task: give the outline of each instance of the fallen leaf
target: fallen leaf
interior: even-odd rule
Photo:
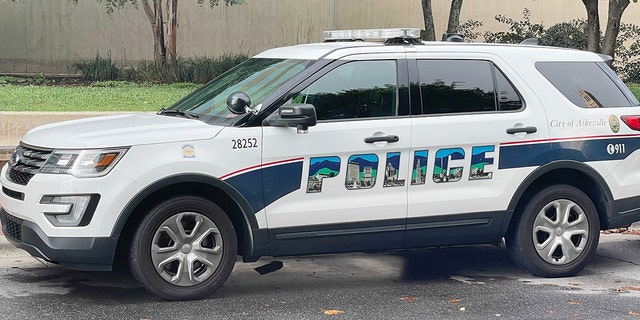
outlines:
[[[460,302],[462,301],[458,299],[455,299],[448,301],[453,304],[455,304]]]
[[[577,317],[580,315],[577,313],[571,313],[570,316]]]
[[[622,288],[626,290],[640,291],[640,288],[637,287],[625,286]]]
[[[460,306],[459,311],[466,311],[466,308],[465,307],[461,307]]]
[[[580,303],[576,301],[572,300],[570,300],[567,302],[571,305],[580,305]]]
[[[574,286],[578,286],[581,284],[577,283],[569,283],[569,285]]]
[[[556,313],[556,311],[554,310],[548,310],[547,313],[552,315]]]
[[[324,314],[327,315],[338,315],[344,313],[343,311],[339,310],[331,309],[333,310],[324,310]]]
[[[400,297],[402,298],[398,298],[398,300],[405,301],[415,301],[418,299],[415,297]]]
[[[629,311],[628,315],[629,314],[631,316],[640,316],[640,313],[632,311]]]

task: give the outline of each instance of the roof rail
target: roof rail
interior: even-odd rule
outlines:
[[[537,38],[527,38],[520,42],[519,44],[524,45],[538,45],[539,43],[539,39]]]

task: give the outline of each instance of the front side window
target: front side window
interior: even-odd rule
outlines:
[[[293,103],[305,103],[314,105],[318,120],[330,120],[381,117],[395,116],[397,108],[397,79],[396,62],[392,60],[377,60],[375,61],[355,61],[346,63],[335,68],[304,89],[293,98]]]
[[[418,60],[418,67],[423,110],[423,114],[436,114],[482,112],[502,110],[519,110],[523,104],[521,99],[516,90],[501,72],[490,61],[476,60]]]
[[[536,67],[548,81],[562,93],[566,98],[579,107],[586,108],[630,107],[639,103],[606,64],[595,62],[537,62]]]
[[[251,99],[253,105],[257,104],[275,91],[288,81],[301,72],[311,63],[307,60],[279,59],[271,59],[253,58],[244,62],[215,79],[176,103],[169,109],[180,111],[187,111],[198,116],[198,119],[208,123],[217,124],[228,124],[235,121],[235,116],[227,109],[226,100],[230,94],[239,91],[246,93]]]

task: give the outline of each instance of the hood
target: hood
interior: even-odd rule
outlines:
[[[82,119],[49,124],[32,129],[23,137],[22,142],[36,147],[77,149],[84,148],[102,148],[198,140],[211,139],[221,131],[223,127],[210,125],[197,120],[143,113],[135,113]]]

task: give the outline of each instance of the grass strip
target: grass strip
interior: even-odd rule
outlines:
[[[0,86],[0,111],[89,111],[93,112],[104,111],[142,111],[146,112],[158,110],[163,107],[168,107],[198,87],[198,85],[189,84],[171,85],[127,85],[105,86],[55,86],[13,85],[12,84]]]

